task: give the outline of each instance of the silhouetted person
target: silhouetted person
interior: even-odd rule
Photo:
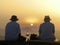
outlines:
[[[51,20],[49,16],[45,16],[44,21],[45,22],[41,24],[39,30],[39,36],[40,40],[45,41],[54,41],[55,39],[55,34],[54,36],[55,32],[55,29],[54,24],[49,21]]]
[[[8,23],[7,24],[5,30],[5,40],[17,40],[18,38],[18,34],[22,35],[21,34],[21,32],[20,27],[18,23],[15,21],[19,21],[18,20],[17,16],[13,15],[10,20],[12,21]]]

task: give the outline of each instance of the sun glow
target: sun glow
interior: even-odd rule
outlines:
[[[33,26],[33,24],[29,24],[32,26]]]
[[[29,17],[31,18],[27,18],[25,22],[31,24],[31,25],[35,23],[38,23],[38,19],[37,18],[33,18]]]

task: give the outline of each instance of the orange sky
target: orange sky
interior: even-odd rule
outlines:
[[[53,22],[56,22],[56,25],[59,24],[58,21],[60,22],[59,20],[55,20],[55,19],[59,19],[60,17],[60,0],[0,0],[0,19],[1,17],[0,21],[2,18],[4,21],[3,22],[8,20],[9,18],[10,20],[11,15],[13,15],[14,14],[18,16],[20,23],[23,23],[21,22],[26,23],[38,23],[42,22],[45,15],[49,15],[52,19]],[[6,19],[4,19],[4,18],[5,18]]]
[[[5,21],[9,19],[10,19],[11,15],[13,15],[14,14],[18,16],[20,22],[23,23],[21,22],[26,23],[30,23],[28,22],[33,23],[38,23],[42,22],[45,15],[49,15],[52,19],[53,22],[56,22],[57,25],[58,22],[56,21],[59,21],[60,23],[59,19],[60,17],[60,0],[0,0],[0,19],[1,17],[0,21],[1,19],[5,20]],[[58,20],[56,20],[57,18]],[[4,19],[4,18],[5,18],[6,19]],[[4,22],[4,21],[3,20],[3,22]]]
[[[52,19],[53,22],[57,21],[57,20],[55,20],[57,18],[59,19],[60,16],[60,0],[0,0],[0,5],[1,7],[0,7],[0,16],[1,16],[1,18],[4,18],[5,17],[6,19],[3,19],[3,20],[6,20],[9,19],[11,17],[11,15],[13,15],[14,14],[18,16],[20,23],[39,23],[44,20],[43,19],[45,15],[49,15]],[[54,20],[53,19],[54,19]],[[55,20],[55,21],[54,21]],[[60,22],[60,21],[59,21]]]

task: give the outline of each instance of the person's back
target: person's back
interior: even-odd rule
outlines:
[[[53,35],[54,29],[53,30],[54,26],[52,23],[46,22],[48,23],[45,23],[41,24],[41,30],[40,28],[41,33],[40,34],[40,38],[44,39],[53,38],[54,34]]]
[[[50,22],[44,22],[46,23],[42,23],[40,26],[39,32],[39,36],[41,40],[54,40],[55,36],[54,34],[55,30],[54,24],[53,24]]]
[[[6,26],[5,33],[5,40],[17,40],[18,39],[18,35],[20,32],[20,27],[18,23],[15,22],[17,21],[13,21],[9,22]]]

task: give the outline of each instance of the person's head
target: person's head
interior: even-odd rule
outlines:
[[[46,22],[50,22],[50,20],[51,20],[49,16],[45,16],[44,21]]]
[[[11,19],[9,20],[14,21],[18,21],[18,19],[16,15],[12,15]]]

